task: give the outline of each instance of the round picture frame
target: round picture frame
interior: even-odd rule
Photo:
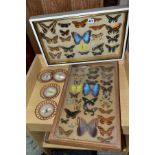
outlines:
[[[51,81],[53,78],[53,71],[48,69],[48,70],[41,71],[38,76],[38,80],[41,82],[45,82],[43,83]],[[46,80],[43,79],[48,79]]]
[[[43,87],[42,88],[40,92],[40,96],[45,99],[52,99],[56,97],[60,94],[60,86],[58,84],[52,83],[47,85],[46,85]]]
[[[66,80],[67,76],[67,71],[62,69],[57,69],[53,71],[53,80],[57,82],[64,82]],[[63,76],[64,76],[64,77],[63,78]]]
[[[43,101],[38,104],[35,109],[35,114],[38,119],[42,120],[46,120],[51,118],[56,114],[57,106],[56,102],[52,100],[45,100],[47,101]]]

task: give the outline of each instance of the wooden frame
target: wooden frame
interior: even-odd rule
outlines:
[[[120,126],[120,122],[119,99],[119,87],[118,70],[118,65],[119,64],[115,63],[115,97],[115,114],[116,122],[117,122],[115,127],[117,132],[116,137],[116,144],[105,144],[92,142],[79,140],[78,139],[74,140],[65,138],[60,138],[56,137],[56,129],[58,126],[60,119],[64,104],[64,100],[62,101],[61,99],[61,102],[57,108],[58,108],[59,113],[56,114],[51,131],[51,133],[49,137],[48,143],[63,145],[67,145],[77,147],[81,147],[98,150],[106,149],[110,149],[120,151],[121,149],[121,139],[120,137],[121,133]],[[67,83],[65,89],[67,89],[67,91],[69,86]],[[62,98],[64,98],[66,95],[66,93],[64,93]],[[101,65],[102,65],[102,63],[98,63]],[[91,63],[90,67],[92,65]],[[82,66],[81,64],[80,66]]]
[[[30,22],[31,26],[36,38],[41,51],[47,64],[48,65],[50,66],[60,64],[58,65],[63,65],[67,63],[73,64],[82,63],[90,63],[106,61],[114,61],[118,60],[123,59],[125,49],[127,32],[128,32],[128,27],[127,14],[128,8],[126,7],[109,7],[109,8],[91,9],[90,10],[78,11],[62,13],[59,13],[46,16],[38,16],[30,18]],[[122,38],[123,38],[120,45],[122,47],[118,53],[119,53],[119,56],[114,55],[113,53],[110,55],[103,55],[100,59],[100,56],[95,56],[95,60],[93,55],[93,57],[89,59],[87,58],[82,58],[83,61],[81,61],[81,59],[76,60],[76,58],[74,59],[69,59],[71,60],[66,59],[66,60],[64,59],[57,62],[48,58],[50,57],[48,56],[46,51],[47,47],[46,48],[40,39],[40,36],[38,30],[38,29],[35,23],[42,21],[45,22],[45,21],[54,20],[58,20],[66,18],[77,18],[91,16],[91,17],[96,15],[103,14],[109,14],[116,13],[120,12],[126,12],[125,23],[123,32],[122,33]]]

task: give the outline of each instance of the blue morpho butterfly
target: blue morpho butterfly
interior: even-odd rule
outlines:
[[[93,96],[95,97],[98,96],[100,88],[100,85],[98,83],[92,84],[90,84],[86,82],[85,84],[84,82],[83,88],[83,92],[84,96],[88,95],[90,92],[91,91]]]
[[[84,36],[82,36],[76,32],[72,32],[72,35],[74,39],[74,41],[76,45],[80,44],[80,43],[83,38],[84,43],[87,43],[87,45],[90,41],[91,34],[91,30],[86,31],[83,35]]]

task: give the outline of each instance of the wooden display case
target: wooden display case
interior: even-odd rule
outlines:
[[[31,17],[30,22],[42,54],[43,55],[36,55],[33,63],[27,75],[27,130],[42,148],[60,148],[81,149],[121,151],[121,134],[128,135],[128,69],[127,60],[123,60],[124,56],[128,26],[127,15],[128,17],[128,7],[114,7],[112,8],[105,8],[62,13],[45,16]],[[80,101],[81,109],[73,109],[72,105],[66,104],[68,100],[71,101],[73,97],[75,102]],[[96,74],[96,71],[88,72],[85,69],[83,75],[78,75],[78,69],[86,67],[91,70],[97,68],[100,74]],[[101,107],[102,102],[105,103],[109,102],[106,110],[105,111],[105,106]],[[68,122],[72,124],[73,121],[75,124],[73,128],[69,126]],[[79,76],[81,76],[80,84],[80,85],[76,83],[79,82]],[[76,74],[73,81],[73,73]],[[83,105],[87,102],[87,108]],[[123,146],[122,150],[127,153]],[[92,109],[88,108],[91,104]],[[111,107],[110,112],[107,108]],[[72,138],[70,135],[73,133]],[[107,94],[109,95],[107,99]]]

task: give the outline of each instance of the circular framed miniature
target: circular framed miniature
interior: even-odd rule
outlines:
[[[49,84],[43,87],[40,92],[41,97],[45,99],[50,99],[54,98],[58,96],[60,92],[60,86],[56,84],[52,83],[50,84]]]
[[[45,71],[41,71],[38,76],[38,80],[42,82],[48,82],[52,80],[53,76],[53,71],[51,70],[43,70]]]
[[[39,103],[36,107],[35,112],[36,117],[41,120],[46,120],[53,117],[56,113],[57,105],[55,101],[49,100],[45,100],[47,101],[43,101]]]
[[[57,82],[62,82],[66,80],[67,72],[67,71],[62,69],[58,69],[54,71],[53,75],[53,79]]]

